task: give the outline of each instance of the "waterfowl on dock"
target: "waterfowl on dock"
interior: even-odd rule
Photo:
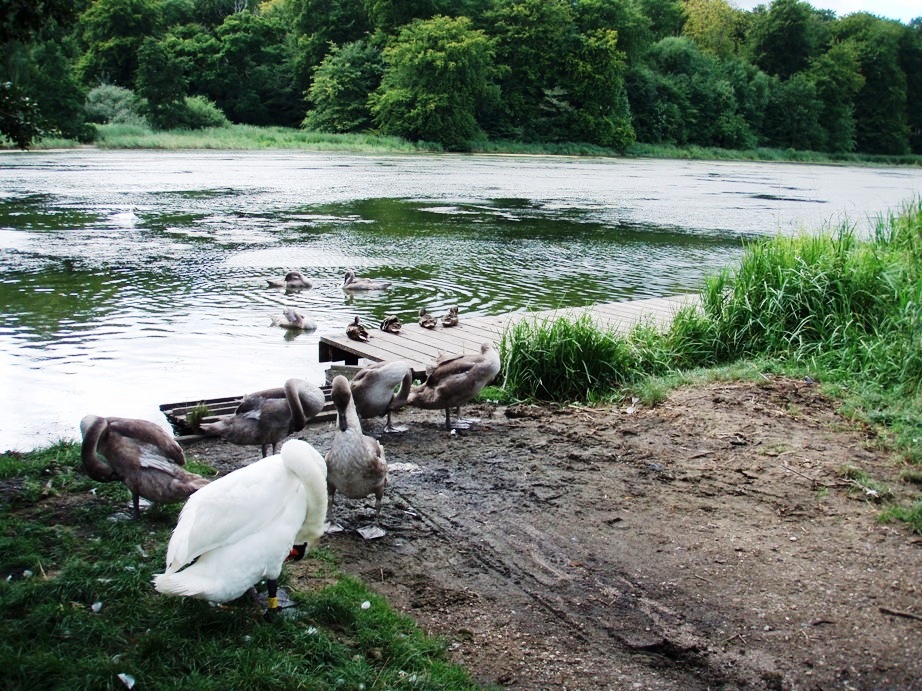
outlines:
[[[387,467],[383,448],[377,440],[363,433],[349,382],[343,375],[337,375],[332,382],[331,396],[338,413],[336,430],[330,451],[326,454],[328,501],[329,509],[331,513],[336,490],[352,499],[362,499],[371,494],[375,494],[375,523],[379,519],[384,491],[387,484]]]
[[[437,325],[436,319],[431,316],[425,308],[419,308],[419,317],[418,322],[421,327],[428,329],[434,329]]]
[[[383,319],[380,325],[380,330],[395,334],[399,334],[402,327],[402,324],[396,315],[389,315]]]
[[[349,324],[346,329],[346,335],[353,340],[363,342],[368,342],[369,338],[369,334],[366,328],[361,324],[359,316],[355,316],[353,323]]]
[[[458,317],[459,307],[457,306],[453,306],[449,308],[449,313],[443,316],[441,321],[444,327],[453,327],[458,325],[459,321],[459,315]]]
[[[351,387],[354,403],[359,416],[364,420],[386,414],[387,419],[383,432],[388,433],[405,431],[406,429],[392,426],[392,412],[406,405],[413,378],[412,369],[406,361],[379,361],[366,366],[357,372],[351,382]],[[399,390],[395,391],[399,385]]]

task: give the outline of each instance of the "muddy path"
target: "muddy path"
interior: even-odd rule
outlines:
[[[481,422],[452,436],[440,429],[438,412],[405,409],[395,416],[409,431],[382,439],[392,472],[380,522],[388,534],[365,542],[354,530],[371,522],[373,502],[337,500],[333,516],[345,530],[323,537],[346,571],[359,576],[428,631],[449,639],[453,659],[466,665],[480,683],[513,689],[922,688],[922,541],[898,525],[878,524],[874,498],[841,476],[843,465],[859,467],[901,494],[912,490],[898,481],[892,462],[867,432],[842,420],[814,384],[775,378],[759,384],[734,383],[679,390],[657,408],[471,407],[463,412],[481,417]],[[206,439],[186,451],[226,471],[253,455],[251,451]],[[311,425],[300,435],[325,453],[333,437],[331,425]],[[310,562],[291,566],[291,586],[309,588],[317,585]],[[366,432],[377,433],[382,423],[374,420]]]

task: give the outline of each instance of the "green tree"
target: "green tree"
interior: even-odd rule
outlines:
[[[360,40],[373,29],[367,13],[364,0],[292,0],[292,8],[293,22],[297,36],[297,83],[302,92],[309,87],[313,74],[333,46],[340,46]]]
[[[384,65],[380,48],[367,41],[356,41],[340,47],[334,47],[318,68],[307,98],[312,107],[302,125],[308,129],[339,133],[364,131],[372,126],[372,117],[367,97],[379,87],[384,71]]]
[[[618,50],[618,33],[612,30],[598,29],[581,36],[579,48],[571,55],[567,65],[569,74],[567,98],[569,109],[563,125],[561,138],[591,143],[623,150],[635,142],[635,134],[631,121],[631,115],[624,84],[624,76],[626,64],[623,53]]]
[[[632,75],[630,97],[636,128],[645,137],[658,132],[664,141],[736,148],[748,148],[756,143],[755,134],[745,117],[738,93],[745,92],[747,73],[726,69],[726,65],[736,65],[733,61],[724,63],[711,53],[702,51],[687,37],[664,39],[652,46],[648,55],[648,67],[654,74],[641,70]],[[651,128],[639,125],[646,115],[657,119],[658,124]],[[753,100],[760,90],[752,84]],[[756,101],[748,107],[758,107]],[[758,75],[751,75],[754,83]]]
[[[34,97],[36,90],[28,88],[28,81],[37,75],[36,58],[46,58],[50,68],[58,68],[59,62],[52,63],[52,54],[37,54],[32,50],[43,40],[54,40],[53,34],[73,21],[83,3],[66,0],[1,0],[0,5],[0,53],[4,59],[0,61],[0,137],[5,137],[21,148],[26,148],[42,136],[46,127],[54,127],[43,114],[38,102]],[[47,94],[48,114],[54,116],[54,106],[50,100],[60,97],[61,113],[66,111],[63,101],[73,83],[68,73],[58,71],[63,83],[46,85],[53,89],[53,93]]]
[[[794,74],[789,80],[777,80],[772,91],[763,131],[769,145],[777,147],[804,150],[817,150],[823,148],[825,135],[819,120],[821,103],[818,97],[816,84],[806,72]]]
[[[909,152],[909,127],[907,79],[900,62],[899,45],[905,27],[897,22],[881,19],[865,13],[856,13],[839,20],[833,28],[834,34],[840,41],[852,40],[865,82],[855,98],[855,110],[856,148],[863,153],[904,154]]]
[[[495,81],[494,52],[490,39],[481,31],[472,28],[470,19],[439,16],[429,20],[413,22],[402,29],[396,41],[384,50],[383,57],[386,66],[381,85],[371,98],[371,108],[375,123],[383,133],[400,136],[413,140],[423,140],[441,143],[448,150],[466,150],[471,141],[483,135],[476,116],[482,102],[494,100],[498,97]]]
[[[83,142],[93,141],[96,129],[87,123],[84,107],[86,91],[73,74],[72,63],[63,46],[58,41],[45,41],[35,45],[31,51],[31,59],[32,71],[23,86],[38,106],[41,116],[47,127],[61,136]]]
[[[187,94],[187,85],[180,62],[159,42],[153,38],[149,38],[143,42],[138,55],[139,66],[137,73],[137,94],[146,101],[146,114],[151,125],[159,129],[170,129],[176,127],[183,120],[184,100]]]
[[[915,19],[903,30],[899,45],[899,57],[902,70],[907,80],[907,103],[908,125],[910,132],[910,147],[912,152],[916,154],[922,154],[922,16]]]
[[[134,88],[140,48],[145,39],[159,35],[161,20],[160,10],[156,0],[97,0],[80,17],[78,29],[85,51],[78,62],[77,68],[85,84],[111,83],[128,88]]]
[[[677,36],[681,34],[686,18],[684,3],[680,0],[639,0],[640,9],[650,22],[650,28],[652,35],[651,40],[655,42],[667,37]]]
[[[822,50],[820,21],[812,7],[806,2],[799,0],[774,0],[766,12],[756,13],[747,36],[750,52],[754,63],[761,69],[769,74],[785,79],[807,68],[809,61]]]
[[[816,94],[819,104],[819,120],[825,132],[819,148],[827,151],[842,152],[852,151],[856,144],[855,138],[854,99],[864,85],[864,78],[861,74],[857,47],[850,41],[844,41],[833,45],[827,52],[812,60],[808,73],[816,86]]]
[[[566,89],[566,59],[577,46],[578,36],[574,22],[573,5],[563,0],[499,0],[495,8],[486,15],[485,20],[496,43],[496,63],[507,68],[500,80],[503,111],[502,121],[493,126],[496,134],[529,140],[539,139],[545,134],[541,128],[548,97]]]
[[[727,0],[686,0],[685,6],[686,20],[681,34],[693,40],[700,49],[722,58],[727,58],[737,53],[744,37],[745,13],[731,5]]]
[[[241,12],[228,16],[215,32],[221,48],[216,56],[218,69],[216,84],[212,86],[207,95],[215,101],[232,121],[257,125],[270,125],[299,126],[304,114],[303,92],[297,88],[295,73],[295,57],[282,16],[270,13]]]
[[[629,64],[639,59],[651,43],[651,21],[643,14],[636,0],[576,0],[574,20],[579,32],[585,35],[600,31],[614,30],[617,35],[617,47]]]
[[[451,3],[447,0],[363,0],[370,21],[373,28],[388,34],[393,34],[401,27],[415,20],[432,18],[437,15],[451,15]]]

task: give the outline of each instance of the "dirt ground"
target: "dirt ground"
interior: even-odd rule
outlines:
[[[905,495],[892,462],[867,431],[842,419],[815,384],[772,378],[759,384],[731,383],[679,390],[655,408],[623,406],[599,409],[522,406],[471,406],[461,412],[482,418],[468,430],[447,434],[439,412],[405,408],[393,416],[409,430],[382,438],[391,473],[381,517],[386,536],[367,542],[354,531],[373,518],[373,501],[336,501],[335,518],[346,530],[325,535],[322,543],[339,556],[343,569],[358,576],[431,633],[448,638],[453,659],[469,668],[479,684],[515,689],[922,689],[922,540],[900,524],[879,525],[873,498],[841,477],[840,468],[852,464]],[[226,471],[254,458],[254,450],[205,439],[190,445],[186,452]],[[330,447],[334,425],[320,422],[299,433],[323,454]],[[291,587],[309,589],[317,584],[309,561],[288,565]],[[382,420],[367,424],[365,432],[380,435]]]

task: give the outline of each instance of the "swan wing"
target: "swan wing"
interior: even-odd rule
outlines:
[[[280,456],[272,456],[232,472],[210,483],[192,495],[182,510],[167,550],[167,572],[176,571],[204,553],[241,540],[259,531],[267,525],[278,519],[290,498],[298,492],[300,481],[286,469]]]

